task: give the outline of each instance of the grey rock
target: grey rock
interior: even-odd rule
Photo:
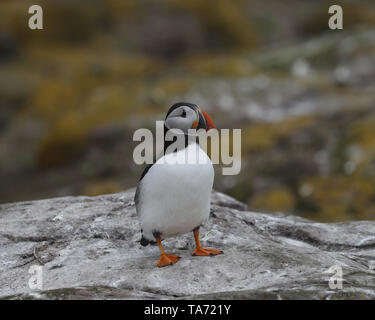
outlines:
[[[142,247],[139,243],[140,238],[139,225],[134,206],[134,189],[122,193],[92,197],[70,197],[6,204],[0,206],[0,299],[161,299],[175,298],[204,299],[375,299],[375,221],[365,221],[324,224],[282,214],[263,214],[248,211],[245,205],[219,192],[213,192],[211,218],[202,228],[201,235],[205,246],[225,250],[223,255],[212,257],[191,257],[194,244],[191,234],[165,240],[164,245],[167,252],[179,254],[182,258],[176,265],[159,269],[156,265],[160,253],[157,246]],[[43,289],[29,289],[30,266],[40,265],[43,277]],[[333,266],[340,266],[343,272],[342,289],[330,288],[329,283],[335,284]]]

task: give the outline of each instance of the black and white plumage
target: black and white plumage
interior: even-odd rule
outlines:
[[[200,147],[197,139],[189,139],[187,133],[188,129],[209,129],[214,127],[211,118],[194,104],[186,103],[177,103],[170,108],[165,119],[164,137],[168,130],[179,129],[183,131],[185,140],[185,149],[174,152],[166,153],[168,147],[173,141],[164,141],[164,151],[154,163],[145,169],[138,184],[135,197],[136,209],[140,220],[142,231],[141,245],[146,245],[151,242],[158,242],[162,255],[157,266],[164,266],[177,262],[179,257],[165,254],[161,244],[162,239],[186,233],[195,230],[197,248],[200,247],[198,231],[201,224],[209,217],[210,207],[210,197],[214,180],[214,171],[212,163],[208,156]],[[195,252],[199,255],[212,255],[222,253],[220,250],[204,249],[213,251],[206,254]],[[189,163],[190,156],[198,157],[196,163]]]

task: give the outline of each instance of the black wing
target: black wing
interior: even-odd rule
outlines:
[[[152,164],[147,165],[142,174],[137,185],[137,186],[134,199],[135,205],[138,210],[138,205],[140,200],[140,196],[141,182],[143,178],[147,173],[151,167],[152,167],[154,163]]]

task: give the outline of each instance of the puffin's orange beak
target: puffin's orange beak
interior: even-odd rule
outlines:
[[[206,131],[209,131],[211,129],[216,128],[214,123],[211,117],[205,112],[201,110],[200,111],[201,113],[204,117],[206,121],[207,126]]]

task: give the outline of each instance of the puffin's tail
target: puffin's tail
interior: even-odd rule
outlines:
[[[140,241],[140,244],[143,246],[147,246],[149,244],[153,244],[157,243],[155,241],[146,239],[143,235],[143,233]]]

